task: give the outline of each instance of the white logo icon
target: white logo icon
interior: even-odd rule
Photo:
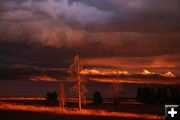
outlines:
[[[165,117],[171,116],[169,117],[173,118],[177,117],[178,111],[175,109],[178,109],[179,105],[165,105]]]
[[[171,111],[168,111],[168,114],[172,115],[170,116],[172,117],[176,116],[174,115],[177,114],[177,111],[174,110],[174,108],[171,108]]]

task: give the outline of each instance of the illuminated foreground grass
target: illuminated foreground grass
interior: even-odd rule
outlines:
[[[25,105],[21,105],[8,103],[4,102],[0,102],[0,109],[4,110],[8,110],[25,111],[42,112],[58,114],[67,115],[75,115],[92,116],[103,116],[114,117],[127,118],[131,118],[153,120],[161,120],[165,118],[162,116],[153,115],[145,114],[139,114],[120,112],[110,112],[103,110],[94,110],[84,109],[81,111],[76,110],[78,109],[70,109],[62,110],[58,107],[49,107],[41,106]]]

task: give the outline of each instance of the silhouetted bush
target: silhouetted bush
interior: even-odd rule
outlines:
[[[46,101],[47,99],[46,105],[51,106],[58,106],[59,104],[58,97],[56,92],[48,92],[46,95]]]
[[[50,93],[52,92],[48,92],[46,95],[46,99],[49,101],[57,101],[57,93],[55,92]]]
[[[103,103],[103,99],[100,93],[101,92],[95,92],[93,95],[93,104],[98,105],[102,105]]]

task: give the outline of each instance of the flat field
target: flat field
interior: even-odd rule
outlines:
[[[119,102],[117,111],[114,111],[114,106],[112,103],[108,102],[100,106],[96,106],[92,104],[89,103],[88,105],[84,106],[82,111],[78,111],[76,108],[77,104],[71,101],[66,103],[67,108],[63,110],[59,108],[61,107],[55,106],[48,106],[46,105],[46,101],[43,99],[17,99],[13,98],[15,99],[8,99],[4,100],[0,99],[0,120],[164,120],[164,107],[163,105],[153,104],[146,104],[140,103],[133,101],[128,101]]]

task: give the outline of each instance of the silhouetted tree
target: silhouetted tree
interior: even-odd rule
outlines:
[[[157,87],[153,86],[155,87],[138,87],[137,90],[137,99],[143,102],[158,103],[172,103],[179,104],[180,102],[180,87],[178,86],[155,86]]]
[[[59,99],[59,103],[61,110],[63,110],[65,106],[65,98],[64,89],[64,85],[62,81],[60,84],[60,90]]]
[[[100,91],[99,93],[98,91],[94,93],[93,96],[93,104],[98,105],[102,105],[103,103],[103,99],[101,93],[100,95]]]
[[[74,79],[76,81],[74,86],[73,86],[72,90],[74,93],[76,97],[77,95],[78,101],[78,107],[80,111],[82,108],[82,103],[86,104],[86,94],[88,90],[86,89],[85,84],[85,78],[84,80],[82,73],[81,75],[81,70],[83,70],[83,64],[82,64],[80,59],[79,56],[80,55],[76,55],[74,59],[74,63],[70,66],[69,71],[71,71],[70,74],[71,72],[71,77],[72,81]]]
[[[55,92],[50,93],[52,92],[48,92],[46,95],[46,99],[49,101],[54,102],[52,101],[57,101],[57,93]]]

